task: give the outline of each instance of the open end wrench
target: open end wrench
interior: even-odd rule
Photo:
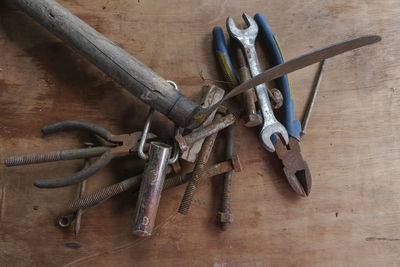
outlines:
[[[258,34],[258,28],[257,24],[252,17],[245,13],[244,12],[243,17],[249,28],[243,29],[237,28],[232,18],[230,16],[227,20],[227,30],[232,37],[239,42],[243,50],[250,69],[251,75],[253,77],[261,73],[262,71],[257,57],[257,53],[255,47],[255,41]],[[268,94],[268,89],[265,83],[255,86],[259,104],[263,118],[263,122],[260,137],[264,146],[268,151],[273,152],[276,150],[271,138],[273,134],[278,134],[282,137],[286,144],[288,144],[288,134],[286,129],[275,117],[270,102]]]

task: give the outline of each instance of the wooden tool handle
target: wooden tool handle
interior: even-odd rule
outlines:
[[[53,0],[8,0],[18,7],[59,38],[68,44],[79,53],[138,98],[158,111],[167,116],[176,123],[181,126],[185,126],[191,114],[197,105],[185,97],[171,86],[168,82],[142,63],[130,55],[124,50],[108,39]]]

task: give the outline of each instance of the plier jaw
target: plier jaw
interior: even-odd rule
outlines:
[[[283,105],[280,110],[281,110],[280,122],[281,121],[287,129],[289,136],[289,142],[288,147],[284,145],[279,138],[275,138],[276,140],[275,147],[278,158],[280,158],[283,164],[283,170],[288,181],[291,186],[296,193],[302,196],[308,196],[311,190],[312,179],[310,171],[306,162],[301,155],[300,146],[300,141],[301,125],[299,121],[295,120],[294,107],[294,103],[291,97],[291,88],[288,76],[284,75],[276,80],[279,89],[283,96]],[[273,65],[278,65],[284,63],[283,54],[279,46],[275,32],[273,32],[264,16],[261,14],[256,14],[254,18],[257,23],[260,30],[260,34],[265,45],[268,49]]]
[[[302,157],[299,142],[296,138],[289,137],[289,142],[288,146],[284,145],[282,141],[278,138],[277,138],[275,146],[276,153],[278,157],[282,162],[284,172],[288,182],[294,191],[298,194],[305,197],[309,195],[311,191],[312,184],[311,173],[307,164]]]

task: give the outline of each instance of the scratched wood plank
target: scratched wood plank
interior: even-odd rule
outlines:
[[[193,99],[201,95],[201,86],[211,81],[203,81],[201,77],[217,80],[223,79],[212,52],[211,32],[215,24],[224,27],[227,15],[240,22],[242,11],[250,13],[262,12],[277,33],[287,59],[316,48],[362,34],[380,34],[384,38],[380,43],[328,60],[321,86],[308,131],[301,144],[304,157],[308,162],[313,175],[312,193],[308,199],[299,198],[293,194],[282,174],[277,158],[262,148],[255,129],[236,127],[236,151],[241,157],[244,169],[234,176],[232,191],[232,211],[236,219],[226,232],[220,232],[216,219],[222,191],[222,176],[205,181],[199,189],[189,215],[185,217],[176,213],[185,186],[173,188],[163,194],[154,237],[141,239],[130,234],[135,198],[129,191],[106,202],[83,216],[80,235],[75,239],[71,230],[59,230],[54,221],[64,210],[66,203],[76,196],[77,186],[52,190],[38,190],[32,184],[36,179],[66,176],[83,166],[81,160],[15,168],[0,167],[0,266],[91,266],[95,265],[114,266],[170,266],[174,265],[257,266],[307,265],[328,266],[346,265],[371,266],[399,265],[400,243],[399,227],[400,181],[397,177],[400,170],[399,113],[399,96],[400,58],[398,26],[400,22],[400,6],[396,0],[374,1],[247,1],[189,1],[117,0],[59,0],[60,3],[164,77],[176,81],[182,92]],[[97,123],[116,133],[132,132],[142,128],[147,107],[58,40],[17,10],[2,1],[0,5],[0,160],[8,156],[83,146],[84,141],[97,141],[92,136],[70,133],[43,137],[39,130],[45,125],[66,119],[81,119]],[[116,160],[88,181],[88,193],[141,171],[143,162],[130,158]],[[316,64],[290,75],[293,84],[296,116],[301,119],[317,68]],[[172,134],[172,125],[157,113],[151,130],[165,136]],[[217,142],[213,162],[223,159],[224,137],[223,132]]]

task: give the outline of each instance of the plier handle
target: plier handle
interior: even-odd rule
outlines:
[[[62,131],[81,130],[93,133],[100,137],[111,145],[83,149],[69,150],[19,157],[14,157],[5,159],[5,166],[11,166],[22,165],[64,160],[76,159],[80,158],[99,157],[94,163],[83,169],[69,176],[61,178],[35,181],[34,185],[40,188],[55,188],[67,186],[81,182],[93,175],[109,163],[113,158],[125,156],[136,153],[139,145],[139,141],[143,132],[136,132],[129,134],[115,135],[102,127],[92,123],[81,121],[72,120],[57,123],[43,127],[42,132],[46,135]],[[155,134],[149,133],[148,138],[155,138]]]
[[[289,143],[288,147],[283,144],[279,138],[275,138],[274,142],[277,154],[282,162],[285,175],[290,185],[296,193],[303,196],[307,196],[310,192],[312,182],[311,177],[311,173],[306,162],[302,157],[299,143],[301,130],[301,125],[299,121],[295,120],[294,115],[294,103],[291,97],[291,88],[288,76],[284,75],[276,80],[278,88],[283,97],[283,104],[280,109],[281,121],[288,131],[289,137]],[[226,79],[230,84],[235,85],[240,83],[233,66],[228,52],[226,46],[223,31],[220,27],[215,27],[213,31],[214,46],[215,46],[217,58]],[[272,30],[265,18],[262,14],[256,14],[254,18],[258,25],[259,29],[259,34],[265,45],[271,58],[273,65],[278,65],[284,63],[283,54],[279,46],[276,35]]]

